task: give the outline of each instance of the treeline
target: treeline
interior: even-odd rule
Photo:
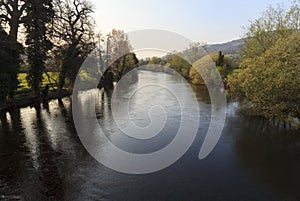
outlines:
[[[233,59],[228,55],[224,55],[221,51],[207,55],[203,48],[206,44],[193,43],[182,52],[175,52],[160,58],[156,57],[145,59],[139,61],[134,53],[127,35],[123,31],[113,30],[105,36],[95,32],[95,24],[92,14],[94,10],[93,5],[87,0],[0,0],[0,101],[12,101],[19,86],[18,75],[21,69],[27,71],[26,80],[34,96],[38,99],[50,88],[43,85],[44,74],[56,86],[52,88],[59,91],[72,87],[80,67],[86,58],[92,51],[100,67],[86,72],[80,72],[81,78],[89,80],[96,76],[102,76],[99,87],[112,87],[112,81],[118,81],[125,73],[138,66],[153,64],[144,69],[169,72],[168,67],[174,69],[193,84],[208,84],[208,76],[212,80],[217,78],[217,74],[211,71],[211,65],[216,66],[230,97],[240,102],[244,111],[250,114],[264,117],[284,125],[299,125],[300,111],[300,24],[300,0],[291,0],[291,7],[287,9],[280,6],[276,8],[270,7],[260,18],[255,20],[249,25],[244,41],[244,45],[240,51],[238,56]],[[47,71],[58,72],[57,79],[51,78]],[[161,68],[154,69],[156,64],[166,66],[165,70]],[[198,73],[199,69],[203,71],[202,78]],[[111,67],[106,72],[102,70]]]
[[[300,26],[300,0],[293,0],[290,7],[287,9],[279,5],[275,8],[270,6],[260,18],[253,21],[246,29],[246,34],[244,40],[244,44],[239,51],[237,56],[233,59],[228,55],[224,55],[221,50],[217,53],[211,53],[205,56],[206,52],[203,55],[203,47],[206,46],[198,43],[192,44],[185,51],[168,55],[162,58],[152,57],[142,63],[166,65],[165,66],[173,68],[193,84],[211,84],[206,81],[213,81],[217,80],[216,73],[211,66],[216,66],[227,91],[228,97],[236,101],[240,102],[241,108],[240,109],[248,114],[262,117],[282,126],[289,127],[300,128]],[[202,74],[198,74],[201,70]]]
[[[113,79],[118,79],[131,68],[135,67],[138,62],[135,54],[130,53],[132,49],[127,36],[123,31],[117,30],[112,30],[108,35],[104,36],[95,32],[95,22],[92,16],[94,8],[89,0],[0,0],[0,102],[7,101],[12,102],[18,89],[19,82],[18,75],[21,71],[26,73],[26,80],[31,90],[32,94],[37,100],[50,88],[60,91],[72,87],[80,67],[88,55],[97,47],[98,54],[97,55],[103,68],[106,65],[110,65],[110,71],[104,72],[106,77],[102,84],[111,85]],[[45,74],[52,86],[43,86],[43,81]],[[47,71],[58,72],[58,76],[54,79]]]
[[[204,49],[202,44],[198,43],[193,43],[182,52],[175,52],[167,55],[161,58],[155,57],[144,59],[140,61],[139,65],[145,65],[144,69],[147,70],[157,71],[161,72],[172,73],[169,69],[170,68],[183,76],[187,80],[196,85],[205,85],[208,80],[214,81],[213,73],[220,73],[220,79],[226,87],[228,75],[235,73],[239,71],[238,67],[238,63],[228,55],[224,55],[222,51],[214,53],[207,54],[206,50]],[[156,69],[155,65],[165,66],[165,68],[157,67]],[[214,70],[216,66],[217,71],[212,71]]]

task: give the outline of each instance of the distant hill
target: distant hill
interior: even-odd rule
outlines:
[[[221,44],[210,44],[204,47],[207,52],[210,53],[215,53],[221,51],[224,53],[222,54],[230,54],[234,55],[237,54],[238,50],[242,48],[244,44],[244,39],[237,39],[239,40],[235,40]]]
[[[222,53],[228,56],[234,60],[234,61],[238,60],[239,56],[238,55],[238,51],[243,47],[244,43],[244,39],[237,39],[239,40],[235,40],[228,42],[220,44],[209,44],[201,47],[203,48],[203,49],[199,49],[199,51],[195,53],[195,51],[191,49],[187,49],[181,52],[179,52],[184,58],[193,63],[194,62],[200,58],[204,56],[208,53],[217,53],[220,51],[222,51]],[[173,56],[174,55],[167,55],[160,58],[165,61],[167,60],[170,60]],[[204,48],[205,51],[202,51]],[[191,55],[192,57],[192,58],[190,57]],[[191,53],[192,51],[192,55]]]

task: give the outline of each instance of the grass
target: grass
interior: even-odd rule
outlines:
[[[50,89],[56,89],[57,87],[55,83],[57,83],[58,82],[59,74],[58,72],[48,72],[47,74],[49,75],[51,82],[49,80],[45,72],[43,75],[43,79],[41,87],[43,88],[44,87],[47,85],[51,86],[50,87]],[[27,77],[27,73],[19,73],[18,76],[19,85],[18,86],[18,92],[22,93],[23,92],[27,92],[31,91],[31,89],[28,84],[26,77]]]

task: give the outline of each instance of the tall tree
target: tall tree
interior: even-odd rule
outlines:
[[[217,60],[216,61],[216,66],[223,66],[224,64],[224,56],[222,52],[223,51],[219,51]]]
[[[45,64],[48,54],[47,54],[50,49],[52,49],[52,44],[47,36],[49,31],[48,26],[53,20],[54,12],[52,2],[52,0],[26,0],[26,7],[25,7],[27,15],[24,18],[24,24],[26,28],[26,43],[27,47],[28,61],[30,68],[29,73],[27,79],[34,92],[36,97],[40,97],[40,88],[42,80],[42,76]]]
[[[9,25],[9,37],[11,40],[11,41],[16,43],[18,38],[18,33],[19,27],[21,23],[21,17],[23,16],[25,9],[25,0],[0,0],[0,20],[4,25],[7,24]]]
[[[133,50],[132,49],[128,36],[121,30],[116,30],[114,29],[108,34],[107,39],[107,49],[106,62],[111,68],[117,78],[117,80],[121,79],[122,76],[131,69],[135,67],[137,65],[138,61],[135,54],[131,54],[129,53]]]
[[[60,91],[65,85],[65,81],[67,77],[73,84],[79,69],[84,60],[88,55],[95,47],[95,44],[93,40],[94,34],[94,21],[92,17],[92,14],[94,11],[93,5],[87,0],[54,0],[55,4],[55,10],[54,31],[55,37],[53,41],[56,45],[56,49],[60,52],[61,60],[59,83],[59,87]]]
[[[0,80],[0,101],[4,101],[7,97],[13,97],[15,90],[17,87],[18,83],[17,79],[18,67],[15,63],[19,62],[19,57],[21,49],[21,45],[17,44],[19,48],[14,48],[15,46],[9,38],[9,36],[0,25],[0,75],[1,73]]]
[[[21,19],[24,13],[25,7],[25,0],[0,0],[0,15],[1,37],[1,48],[2,56],[5,55],[7,56],[2,60],[5,65],[1,66],[1,73],[2,77],[5,81],[1,86],[2,90],[5,90],[7,95],[12,99],[16,90],[18,86],[17,74],[18,74],[20,66],[20,56],[22,52],[22,45],[18,41],[18,35],[19,27],[21,23]],[[3,27],[8,28],[9,31],[8,34],[5,33]]]

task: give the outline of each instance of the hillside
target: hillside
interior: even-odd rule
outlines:
[[[238,50],[244,45],[244,40],[242,39],[237,39],[239,40],[235,40],[221,44],[213,44],[205,46],[206,51],[210,53],[215,52],[221,51],[225,54],[237,54]]]

